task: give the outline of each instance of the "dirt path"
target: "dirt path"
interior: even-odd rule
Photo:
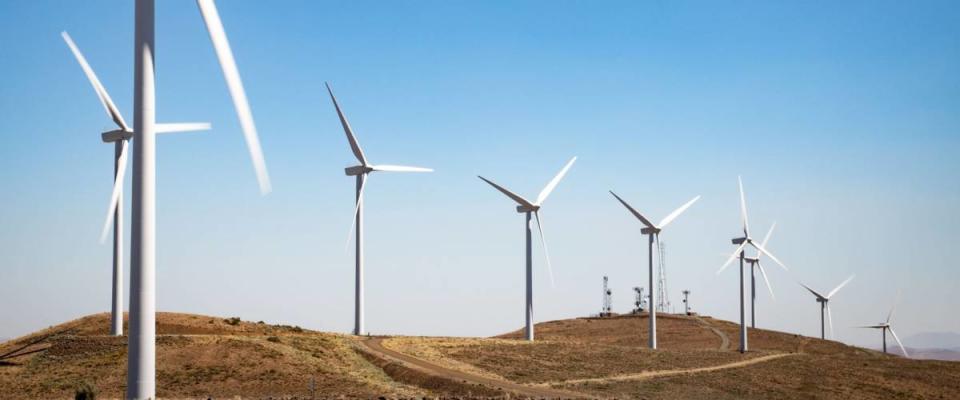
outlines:
[[[793,353],[779,353],[731,363],[714,366],[697,368],[656,371],[647,371],[639,373],[621,375],[599,378],[587,378],[543,383],[539,385],[579,384],[580,383],[603,383],[619,381],[648,379],[661,377],[709,372],[742,367],[773,360],[788,356],[797,355]]]
[[[383,338],[370,338],[361,340],[361,344],[367,349],[380,356],[397,361],[417,369],[436,376],[457,381],[467,382],[488,387],[498,388],[502,390],[524,396],[539,398],[584,398],[591,397],[583,394],[546,387],[522,385],[512,382],[475,375],[443,367],[422,359],[398,352],[387,348],[382,345]]]
[[[728,336],[723,332],[717,328],[714,327],[707,321],[698,316],[694,316],[694,318],[721,338],[721,344],[719,348],[720,351],[729,351],[730,347],[730,341]]]

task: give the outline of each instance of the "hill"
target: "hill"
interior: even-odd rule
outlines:
[[[710,318],[663,314],[658,317],[659,350],[647,350],[646,315],[570,319],[536,324],[537,342],[520,341],[521,330],[490,338],[390,337],[369,338],[309,331],[294,327],[186,314],[159,313],[158,318],[158,397],[167,398],[245,397],[250,398],[310,398],[309,383],[314,379],[317,398],[494,397],[710,398],[715,399],[766,398],[800,399],[821,398],[960,398],[960,362],[912,360],[829,341],[760,329],[750,331],[751,352],[737,353],[737,324]],[[68,398],[80,381],[96,385],[102,398],[120,398],[123,392],[126,357],[125,338],[107,337],[108,315],[99,313],[0,344],[0,398]]]
[[[307,396],[311,380],[315,381],[316,393],[336,393],[352,397],[374,397],[384,394],[409,395],[421,392],[418,388],[397,384],[380,369],[372,365],[352,349],[354,339],[344,335],[308,331],[295,327],[250,322],[189,314],[157,313],[157,396],[163,398],[204,398],[242,395],[248,397]],[[126,338],[108,336],[109,314],[97,314],[65,323],[0,345],[0,354],[8,354],[0,362],[0,398],[70,398],[80,382],[93,383],[102,398],[122,398],[125,386],[126,356]]]

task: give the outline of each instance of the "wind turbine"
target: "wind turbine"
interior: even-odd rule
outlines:
[[[890,322],[894,311],[896,307],[896,301],[894,305],[891,309],[885,321],[876,325],[866,326],[860,326],[859,328],[881,329],[882,334],[883,352],[887,353],[886,331],[889,331],[894,338],[903,353],[904,357],[910,358],[904,346],[892,328]],[[899,292],[898,297],[899,299]]]
[[[155,43],[155,0],[137,0],[135,4],[134,97],[133,152],[133,185],[130,296],[127,388],[126,399],[156,399],[155,306],[156,293],[155,282],[156,260],[156,134],[161,133],[209,129],[209,124],[201,123],[160,124],[155,122]],[[204,20],[219,61],[238,116],[254,166],[262,195],[270,191],[270,183],[253,119],[233,56],[213,0],[197,0],[197,5]],[[114,186],[105,227],[109,225],[117,211],[122,190],[128,139],[122,141]],[[121,139],[129,135],[123,125],[115,135]],[[94,83],[101,100],[105,100],[105,93]],[[112,118],[120,113],[111,113]]]
[[[101,134],[102,142],[114,144],[114,186],[110,204],[100,236],[100,242],[104,243],[112,221],[114,234],[113,243],[113,283],[111,309],[111,335],[122,336],[123,326],[123,283],[123,210],[122,191],[128,157],[127,153],[128,143],[133,136],[133,131],[126,123],[112,99],[79,49],[68,33],[64,31],[61,35],[80,65],[91,84],[106,111],[118,128]],[[210,123],[180,123],[178,124],[157,124],[158,133],[179,132],[194,130],[210,130]]]
[[[763,253],[758,251],[754,257],[747,256],[743,260],[749,264],[751,273],[751,328],[756,328],[755,321],[755,313],[756,309],[755,305],[756,295],[756,288],[755,271],[759,270],[763,278],[767,288],[772,298],[775,299],[775,296],[766,273],[760,260]],[[767,248],[767,244],[773,231],[776,226],[776,221],[771,226],[761,243],[762,248]]]
[[[123,181],[121,174],[125,169],[127,143],[133,134],[107,92],[68,33],[64,31],[61,35],[80,65],[105,109],[119,129],[102,133],[102,141],[114,144],[114,181]],[[114,219],[112,295],[110,335],[122,336],[123,328],[123,243],[122,202],[122,190],[118,196]]]
[[[640,230],[642,234],[648,235],[649,285],[650,290],[649,297],[649,304],[651,304],[649,311],[649,346],[652,350],[657,348],[656,333],[656,307],[652,306],[655,302],[653,259],[653,248],[655,240],[659,250],[660,246],[659,237],[661,230],[669,224],[701,197],[697,196],[672,212],[655,225],[635,209],[612,191],[609,192],[632,213],[645,227]]]
[[[352,151],[360,164],[345,168],[346,176],[356,176],[356,199],[353,223],[356,227],[355,252],[356,275],[355,282],[355,322],[354,335],[365,335],[364,320],[364,293],[363,270],[363,237],[362,232],[363,200],[363,192],[367,178],[367,175],[375,171],[396,172],[432,172],[433,170],[428,168],[391,165],[373,165],[368,162],[347,119],[343,113],[338,102],[335,97],[329,84],[325,84],[342,125]]]
[[[803,283],[799,283],[816,297],[816,301],[821,304],[821,338],[825,340],[824,317],[824,312],[826,312],[827,320],[830,329],[831,339],[834,337],[832,322],[832,315],[830,311],[829,302],[832,296],[836,294],[839,290],[851,281],[856,275],[851,275],[834,289],[830,291],[827,295],[823,295],[815,291]]]
[[[744,279],[744,262],[746,261],[745,248],[748,244],[756,249],[759,253],[763,253],[769,257],[776,263],[785,269],[787,268],[784,264],[779,261],[773,254],[766,250],[763,244],[757,244],[750,235],[746,205],[742,182],[741,178],[738,175],[738,179],[740,198],[740,207],[743,230],[743,236],[732,239],[732,244],[739,245],[717,272],[719,275],[739,254],[740,262],[740,290],[739,294],[740,310],[740,342],[739,351],[742,353],[748,351],[748,343],[747,330],[745,322]]]
[[[537,197],[536,201],[532,202],[481,176],[477,176],[517,203],[517,213],[525,213],[526,263],[526,295],[525,310],[526,314],[525,337],[528,341],[534,341],[532,277],[532,243],[531,214],[536,217],[537,224],[551,282],[553,282],[553,276],[541,222],[540,209],[543,203],[576,160],[574,156],[561,170],[542,190]]]

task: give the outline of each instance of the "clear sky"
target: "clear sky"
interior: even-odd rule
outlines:
[[[778,224],[769,247],[791,270],[768,265],[777,300],[759,292],[758,326],[810,335],[818,333],[819,305],[796,281],[827,291],[854,272],[858,277],[832,301],[839,339],[878,347],[879,334],[850,328],[883,320],[899,288],[904,294],[893,322],[901,337],[924,331],[960,331],[955,294],[960,287],[955,248],[960,238],[960,3],[944,2],[425,2],[220,1],[219,8],[250,97],[275,192],[261,197],[221,72],[194,1],[157,2],[157,115],[160,122],[211,121],[213,131],[158,138],[158,309],[301,325],[313,329],[346,332],[353,326],[353,257],[345,248],[353,203],[353,180],[342,173],[354,161],[322,82],[330,80],[371,161],[434,167],[433,174],[379,174],[370,179],[366,200],[367,326],[372,333],[491,336],[523,325],[523,223],[512,202],[475,177],[478,173],[531,198],[574,154],[580,158],[544,206],[543,217],[557,284],[551,288],[539,244],[535,245],[535,316],[537,321],[583,316],[600,311],[602,275],[610,275],[616,312],[630,310],[633,286],[646,285],[646,248],[640,224],[606,192],[612,189],[656,220],[697,194],[704,197],[663,232],[670,297],[679,310],[681,289],[689,289],[694,310],[730,321],[737,318],[736,270],[715,274],[739,229],[736,178],[743,175],[754,236],[761,236],[775,219]],[[112,125],[59,33],[69,31],[126,117],[132,123],[133,9],[132,1],[18,1],[0,3],[0,277],[0,337],[12,337],[87,314],[109,310],[111,250],[97,241],[111,186],[113,148],[98,137]]]

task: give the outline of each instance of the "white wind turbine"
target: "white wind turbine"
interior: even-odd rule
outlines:
[[[79,63],[105,109],[119,129],[102,134],[102,140],[107,143],[114,143],[114,180],[122,181],[121,171],[125,170],[127,141],[133,136],[132,131],[125,122],[109,95],[80,51],[67,32],[61,32],[62,37]],[[118,198],[115,217],[113,248],[113,262],[110,335],[121,336],[123,331],[123,246],[122,199]]]
[[[832,315],[830,309],[829,301],[838,291],[852,280],[856,275],[851,275],[835,288],[825,295],[820,294],[801,282],[800,284],[816,297],[816,301],[821,304],[821,339],[826,339],[824,323],[824,313],[826,313],[827,321],[829,327],[831,339],[835,338],[834,337],[832,321]]]
[[[126,399],[156,399],[156,355],[155,351],[156,297],[155,273],[156,267],[156,133],[179,132],[208,129],[210,124],[200,123],[159,124],[155,122],[155,4],[154,0],[136,0],[135,7],[134,95],[132,217],[130,300]],[[233,56],[213,0],[197,0],[197,4],[206,26],[218,58],[240,122],[254,166],[262,195],[270,191],[270,183],[253,119]],[[118,208],[125,170],[127,140],[123,140],[118,158],[118,168],[105,226],[109,226]],[[114,134],[122,139],[129,130],[121,126],[120,132]],[[95,87],[101,99],[105,99],[105,92],[95,83]]]
[[[743,237],[731,239],[733,244],[739,245],[717,272],[719,274],[735,259],[739,256],[740,260],[740,289],[739,293],[740,317],[740,342],[739,351],[742,353],[748,351],[748,345],[747,330],[745,318],[744,285],[744,262],[746,261],[745,248],[748,244],[756,249],[759,253],[763,253],[769,257],[776,263],[785,269],[787,268],[784,264],[779,261],[773,254],[766,250],[763,244],[757,244],[750,235],[745,198],[742,181],[738,176],[740,199],[741,217],[743,228]]]
[[[525,338],[530,341],[534,340],[533,309],[532,264],[532,243],[531,214],[535,215],[551,283],[553,282],[553,276],[541,222],[540,209],[543,203],[576,160],[574,156],[561,170],[543,189],[537,197],[536,201],[532,202],[481,176],[477,176],[514,201],[518,204],[516,209],[518,213],[525,213],[526,265],[526,294],[525,309],[526,315]]]
[[[649,285],[649,304],[655,304],[654,276],[653,251],[654,241],[660,249],[660,243],[659,238],[661,230],[669,224],[701,197],[697,196],[672,212],[655,225],[635,209],[612,191],[609,192],[632,213],[645,227],[640,230],[642,234],[648,235]],[[649,309],[649,346],[652,350],[657,348],[656,329],[656,307],[652,306]]]
[[[121,336],[123,329],[123,292],[122,288],[123,270],[123,200],[123,185],[128,159],[127,150],[129,141],[133,136],[133,131],[127,124],[106,90],[69,34],[64,31],[61,35],[80,65],[109,116],[119,128],[101,134],[102,141],[106,143],[114,143],[114,185],[110,203],[100,237],[100,242],[104,243],[112,221],[114,234],[113,243],[113,283],[111,313],[111,335]],[[176,124],[157,124],[157,133],[163,133],[193,131],[210,129],[210,123],[178,123]]]
[[[894,305],[891,309],[885,321],[875,325],[865,326],[861,326],[858,328],[880,329],[882,333],[882,349],[884,353],[887,353],[887,349],[886,332],[889,331],[894,338],[901,350],[904,356],[905,357],[910,358],[905,348],[893,329],[890,323],[893,313],[896,307],[896,301]],[[899,292],[897,297],[899,298]]]
[[[355,320],[354,335],[365,335],[364,320],[364,292],[363,269],[363,236],[362,232],[363,200],[363,192],[367,178],[367,175],[375,171],[396,172],[430,172],[434,171],[428,168],[391,165],[373,165],[368,162],[347,119],[343,113],[335,97],[329,84],[325,84],[334,105],[352,151],[360,164],[345,168],[346,176],[356,176],[356,199],[354,215],[351,231],[356,227],[355,250],[355,266],[356,270],[355,287]]]

